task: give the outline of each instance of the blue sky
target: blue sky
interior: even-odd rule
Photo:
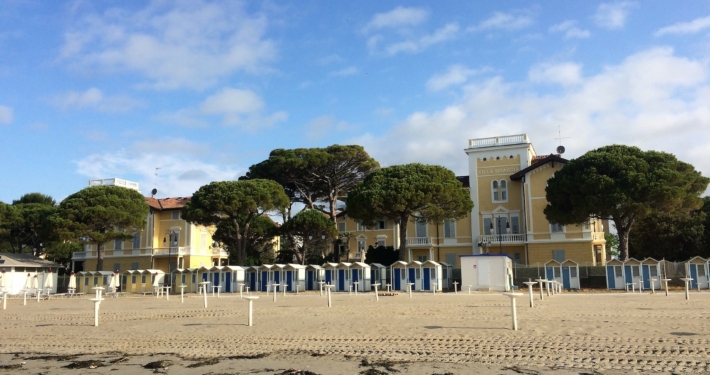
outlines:
[[[118,177],[140,182],[144,194],[157,186],[160,196],[186,196],[210,181],[235,179],[275,148],[317,147],[333,144],[360,144],[384,165],[418,162],[446,165],[460,175],[466,173],[467,158],[463,152],[469,138],[528,133],[539,155],[556,148],[559,128],[570,159],[606,144],[621,143],[670,152],[710,176],[710,1],[581,2],[457,1],[434,2],[332,1],[267,2],[211,1],[4,1],[0,9],[0,201],[8,202],[35,190],[61,199],[86,186],[89,179]]]

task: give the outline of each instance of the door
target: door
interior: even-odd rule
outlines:
[[[281,279],[281,272],[279,271],[274,271],[274,284],[275,284],[277,289],[273,289],[276,290],[281,291],[280,283]]]
[[[376,270],[371,269],[371,284],[375,284],[379,282],[379,281],[376,277]]]
[[[430,273],[431,269],[429,268],[423,268],[423,290],[431,290]]]
[[[256,278],[257,274],[254,272],[253,272],[249,274],[250,278],[250,290],[255,291],[256,289]]]
[[[570,278],[571,277],[570,272],[570,267],[562,267],[562,278],[563,288],[566,289],[571,289]]]
[[[608,289],[616,289],[614,266],[607,266],[607,277]]]
[[[691,285],[690,287],[694,289],[697,288],[697,279],[698,281],[697,272],[697,265],[695,264],[691,264],[689,265],[690,271],[690,276],[692,279],[690,283]]]
[[[358,269],[355,269],[351,270],[352,274],[352,278],[353,286],[357,285],[358,290],[362,290],[362,286],[358,284],[354,284],[355,282],[359,282],[359,271]]]
[[[642,265],[643,284],[645,289],[649,289],[651,288],[650,283],[650,266],[648,265]]]
[[[401,290],[401,269],[395,267],[394,272],[393,280],[394,284],[394,290]]]
[[[232,292],[232,272],[228,272],[227,274],[226,272],[225,287],[225,292]]]
[[[338,269],[338,290],[341,291],[345,291],[345,271],[344,269],[340,269],[339,271]]]
[[[307,289],[310,290],[314,290],[313,285],[314,271],[307,271]]]
[[[326,280],[325,280],[327,285],[332,285],[332,270],[326,270],[325,272],[325,276]]]
[[[546,267],[546,276],[547,280],[553,281],[555,279],[554,276],[554,271],[553,267]]]
[[[261,274],[261,290],[264,292],[268,291],[267,290],[269,281],[268,276],[268,271],[262,271]]]
[[[287,291],[292,291],[292,287],[293,271],[286,271],[286,275]]]
[[[411,286],[412,290],[416,290],[416,270],[413,268],[409,268],[408,270],[409,278],[408,282],[411,283],[415,284]]]
[[[631,266],[624,265],[625,276],[625,280],[626,284],[634,283],[633,282],[633,277],[632,273]]]
[[[219,280],[220,273],[219,272],[211,274],[213,275],[213,286],[218,286],[220,285]]]
[[[490,269],[490,264],[489,259],[485,259],[485,257],[481,257],[481,258],[477,260],[477,264],[478,276],[478,281],[477,279],[478,286],[489,287],[491,286]],[[503,281],[503,285],[507,285],[507,281]]]
[[[208,276],[207,272],[203,272],[202,276],[202,280],[204,281],[208,281]]]

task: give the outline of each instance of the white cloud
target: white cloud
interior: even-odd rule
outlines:
[[[459,27],[457,23],[450,23],[434,31],[434,33],[422,36],[420,38],[408,40],[391,44],[385,48],[386,54],[392,56],[401,52],[415,53],[425,49],[433,45],[453,39],[458,35]]]
[[[598,26],[609,29],[618,29],[624,27],[627,19],[630,8],[634,7],[637,3],[626,1],[613,3],[603,3],[598,6],[597,11],[593,18]]]
[[[50,102],[56,107],[62,109],[76,109],[91,108],[103,112],[113,113],[120,112],[126,112],[140,105],[138,101],[130,97],[125,95],[105,96],[100,89],[93,87],[82,92],[72,91],[55,96]]]
[[[202,185],[215,181],[234,180],[242,173],[238,168],[210,162],[203,160],[208,159],[209,145],[196,143],[191,141],[179,138],[171,138],[153,142],[141,142],[122,150],[93,154],[76,161],[78,173],[91,179],[106,178],[115,176],[132,180],[139,182],[144,195],[150,195],[150,190],[157,185],[159,197],[167,197],[190,196]],[[160,168],[156,177],[156,168]]]
[[[395,28],[418,25],[424,22],[428,17],[428,11],[420,8],[398,6],[392,10],[387,12],[375,14],[370,21],[362,29],[363,33],[386,28]]]
[[[479,69],[470,69],[463,65],[451,65],[446,72],[441,74],[436,74],[429,79],[426,84],[427,91],[439,91],[451,86],[458,85],[465,83],[471,76],[491,70],[487,68]]]
[[[331,116],[320,116],[310,121],[306,126],[305,133],[310,140],[316,141],[334,133],[332,132],[342,132],[351,130],[353,128],[344,121],[339,121],[335,118]]]
[[[466,31],[473,32],[491,30],[495,29],[502,30],[516,30],[525,28],[532,25],[534,23],[534,19],[530,14],[522,13],[514,13],[494,12],[492,16],[482,21],[477,25],[468,27]]]
[[[582,79],[581,74],[581,65],[575,63],[567,62],[566,63],[552,64],[541,64],[534,66],[529,70],[528,76],[531,82],[552,83],[556,83],[565,86],[574,85],[580,83]]]
[[[579,66],[573,62],[533,67],[527,80],[509,82],[500,77],[481,79],[463,87],[459,100],[437,111],[414,113],[382,135],[368,134],[349,140],[365,146],[369,153],[385,165],[418,162],[445,165],[460,174],[468,174],[468,161],[462,150],[467,144],[467,139],[512,134],[528,133],[539,155],[555,151],[558,126],[561,127],[567,152],[564,157],[576,157],[592,149],[610,144],[625,144],[673,153],[680,159],[692,164],[705,175],[710,175],[710,160],[706,151],[710,138],[710,89],[708,62],[677,56],[671,48],[653,48],[629,56],[615,65],[608,65],[593,75],[581,76]],[[551,92],[546,89],[537,92],[537,84],[543,79],[574,83]]]
[[[710,16],[699,18],[693,20],[689,22],[682,22],[676,23],[672,25],[664,27],[655,32],[654,36],[661,36],[671,34],[692,34],[710,28]]]
[[[221,124],[225,126],[238,126],[247,131],[252,131],[273,126],[277,123],[285,121],[288,117],[286,112],[280,111],[270,114],[264,114],[265,103],[257,94],[249,90],[230,88],[225,88],[208,97],[196,107],[189,107],[170,113],[164,113],[158,116],[161,121],[172,122],[188,127],[205,127],[209,125],[209,117],[216,116],[221,118]]]
[[[554,25],[549,28],[550,33],[564,33],[564,39],[571,39],[576,38],[581,39],[590,37],[591,33],[587,30],[580,29],[576,26],[577,22],[573,20],[568,20],[558,24]]]
[[[203,89],[236,72],[260,73],[269,70],[267,64],[277,56],[276,44],[265,37],[268,21],[263,13],[257,16],[247,14],[242,3],[232,2],[209,2],[195,0],[176,2],[154,1],[144,9],[130,13],[124,10],[112,9],[100,14],[93,14],[73,23],[73,28],[65,33],[60,57],[68,61],[78,70],[94,69],[106,72],[124,72],[139,73],[147,79],[144,85],[157,89],[195,88]]]
[[[335,76],[350,76],[359,73],[359,69],[353,66],[345,68],[329,73],[332,75]]]
[[[12,123],[14,118],[13,109],[10,107],[0,105],[0,124],[10,124]]]

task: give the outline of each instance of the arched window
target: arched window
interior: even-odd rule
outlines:
[[[507,182],[506,180],[493,180],[491,184],[492,194],[492,202],[507,202],[508,199]]]
[[[500,201],[499,200],[499,190],[498,192],[499,185],[497,180],[493,180],[492,183],[492,198],[494,202]]]
[[[507,201],[507,181],[505,180],[501,180],[500,183],[500,192],[501,200],[503,201]]]

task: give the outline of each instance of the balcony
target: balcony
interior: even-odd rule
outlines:
[[[89,187],[96,186],[119,186],[134,190],[139,191],[139,184],[136,182],[129,181],[117,178],[113,178],[109,179],[89,180]]]
[[[430,237],[408,237],[407,240],[407,245],[415,245],[413,246],[420,245],[432,245],[434,240]]]
[[[520,135],[515,135],[495,137],[484,138],[474,139],[469,139],[469,148],[473,148],[490,147],[507,145],[527,143],[531,143],[528,139],[526,134],[518,134]]]
[[[603,232],[592,232],[591,236],[593,241],[598,241],[605,240],[605,233]]]
[[[525,234],[501,234],[499,235],[483,235],[479,237],[479,242],[498,243],[521,243],[525,241]]]

